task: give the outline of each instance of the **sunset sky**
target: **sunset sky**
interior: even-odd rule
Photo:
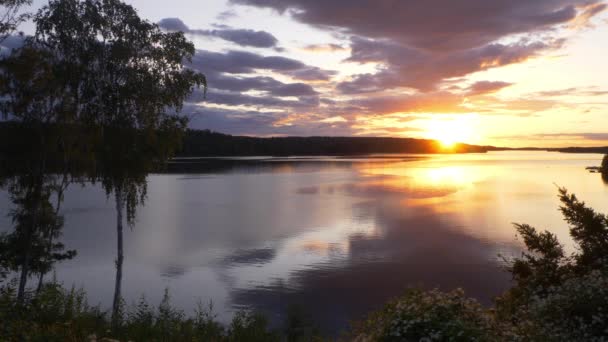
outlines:
[[[608,21],[607,2],[598,0],[240,0],[129,0],[141,16],[158,23],[165,29],[185,31],[198,49],[191,66],[207,74],[210,89],[205,100],[196,93],[183,111],[191,117],[191,126],[232,134],[265,136],[288,135],[391,136],[434,138],[503,146],[589,146],[608,145]],[[35,0],[34,7],[39,7],[47,1]]]

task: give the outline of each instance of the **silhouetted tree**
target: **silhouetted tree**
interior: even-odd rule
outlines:
[[[566,255],[562,245],[554,234],[548,231],[540,232],[527,224],[515,224],[517,230],[526,245],[527,251],[510,263],[509,268],[515,281],[515,286],[506,293],[498,302],[500,309],[509,313],[511,309],[520,307],[526,303],[532,295],[543,295],[552,288],[561,284],[568,279],[587,275],[594,271],[607,271],[606,266],[608,259],[608,216],[597,212],[578,199],[574,194],[569,194],[565,188],[559,188],[559,197],[562,204],[560,210],[569,226],[570,235],[578,247],[576,251],[570,255]]]
[[[0,68],[2,72],[0,79],[0,110],[4,119],[15,121],[14,132],[11,136],[11,151],[3,154],[1,177],[11,185],[10,191],[15,198],[23,198],[16,202],[22,212],[13,217],[20,243],[20,255],[18,263],[20,270],[18,293],[18,302],[22,303],[33,259],[34,244],[40,236],[41,232],[49,227],[48,222],[43,224],[46,213],[44,207],[48,191],[49,174],[55,161],[62,160],[56,156],[61,154],[63,134],[60,123],[67,104],[61,77],[57,76],[56,61],[47,50],[28,39],[23,47],[12,51],[11,55],[0,60]]]
[[[31,4],[32,0],[0,0],[0,42],[4,41],[6,38],[16,30],[18,25],[29,18],[29,13],[21,13],[23,6]]]
[[[61,236],[61,229],[63,225],[63,217],[58,214],[58,210],[52,205],[50,199],[54,189],[42,182],[42,189],[37,188],[40,184],[39,179],[25,175],[14,180],[9,187],[9,191],[14,208],[9,215],[16,227],[13,232],[0,236],[0,249],[2,249],[2,258],[10,270],[33,273],[43,274],[49,271],[55,262],[73,258],[77,252],[71,250],[65,251],[62,243],[52,240]],[[30,182],[36,183],[34,186]]]
[[[55,241],[62,235],[61,230],[63,226],[63,217],[59,215],[64,196],[64,193],[70,183],[68,174],[63,172],[63,175],[59,177],[60,179],[50,185],[50,189],[56,195],[56,201],[53,215],[56,217],[56,224],[48,225],[46,229],[41,232],[44,239],[42,250],[42,254],[40,259],[41,266],[38,273],[39,277],[36,292],[39,293],[42,287],[44,278],[45,275],[52,270],[54,262],[73,258],[76,254],[75,250],[65,255],[56,254],[56,251],[63,249],[63,244]]]
[[[182,156],[248,156],[271,155],[275,156],[296,155],[360,155],[382,153],[450,153],[486,152],[494,148],[488,146],[479,146],[463,144],[457,144],[449,151],[445,151],[438,141],[425,139],[376,137],[276,137],[266,138],[228,135],[206,130],[189,130],[184,138],[183,147],[178,154]]]
[[[145,197],[145,177],[150,170],[149,166],[164,160],[173,153],[177,136],[185,129],[186,119],[178,115],[184,100],[192,91],[194,87],[207,85],[204,76],[184,67],[182,62],[190,60],[195,51],[193,45],[179,32],[163,33],[157,25],[141,19],[133,8],[118,0],[52,0],[34,17],[37,25],[36,39],[65,61],[65,76],[71,80],[70,89],[76,103],[75,110],[72,114],[77,121],[101,128],[101,142],[97,151],[102,166],[95,171],[95,178],[101,180],[105,190],[115,194],[117,216],[118,252],[116,263],[117,271],[112,315],[115,327],[118,322],[118,314],[120,305],[123,256],[123,212],[125,208],[127,223],[132,225],[136,207]],[[146,160],[137,157],[144,155]]]

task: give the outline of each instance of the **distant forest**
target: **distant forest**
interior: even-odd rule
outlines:
[[[390,153],[464,153],[485,152],[498,149],[491,146],[480,146],[464,144],[456,144],[452,147],[448,148],[443,147],[440,142],[434,140],[405,138],[373,137],[275,137],[265,138],[241,136],[235,136],[204,130],[188,130],[184,138],[182,147],[178,154],[179,157],[232,156],[280,156],[349,155],[377,154]]]
[[[177,157],[207,157],[230,156],[323,156],[381,154],[408,153],[421,154],[452,153],[484,153],[490,151],[527,150],[550,151],[568,153],[595,153],[608,154],[608,147],[574,147],[552,148],[533,147],[512,149],[504,147],[484,146],[465,144],[456,144],[449,148],[445,148],[436,140],[407,138],[373,137],[272,137],[266,138],[243,136],[236,136],[205,130],[187,130],[185,134],[180,148],[177,152]],[[0,122],[0,166],[7,155],[24,153],[16,146],[26,144],[33,135],[33,131],[15,122],[8,121]]]

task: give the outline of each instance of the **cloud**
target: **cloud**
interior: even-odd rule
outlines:
[[[261,48],[276,48],[278,44],[277,38],[273,35],[265,31],[259,31],[248,29],[235,29],[228,27],[222,26],[222,28],[209,30],[197,29],[190,29],[183,21],[178,18],[164,18],[158,23],[161,28],[170,31],[180,31],[189,34],[219,38],[241,46]]]
[[[355,76],[352,80],[344,82],[338,85],[338,89],[344,93],[350,94],[364,92],[377,91],[400,87],[408,87],[426,91],[432,90],[441,82],[447,79],[465,76],[472,73],[492,68],[521,62],[547,51],[558,49],[564,45],[564,39],[554,39],[546,42],[522,40],[508,44],[495,43],[472,49],[449,52],[439,54],[415,49],[393,43],[389,41],[377,41],[359,38],[352,38],[352,53],[348,60],[352,62],[363,63],[381,63],[385,66],[378,72],[374,74],[363,74]]]
[[[537,139],[541,140],[546,138],[559,139],[571,139],[575,138],[579,139],[597,141],[608,141],[608,133],[551,133],[549,134],[536,134],[529,138]]]
[[[237,13],[233,10],[227,10],[219,13],[216,17],[216,19],[221,21],[225,21],[238,17]]]
[[[580,88],[578,87],[570,87],[570,88],[542,91],[536,93],[537,96],[544,97],[550,97],[573,96],[582,96],[586,97],[593,96],[604,96],[608,95],[608,91],[599,89],[595,87]]]
[[[282,56],[268,56],[248,51],[227,50],[220,52],[198,51],[190,66],[207,74],[211,89],[207,100],[212,120],[207,123],[221,127],[230,122],[235,125],[233,129],[226,126],[226,132],[245,134],[305,134],[316,128],[320,132],[348,134],[392,134],[391,129],[403,130],[402,125],[372,131],[364,129],[363,123],[372,126],[366,119],[375,120],[380,124],[397,120],[395,116],[422,113],[475,113],[487,115],[531,116],[572,105],[557,97],[566,95],[601,96],[607,93],[600,89],[559,90],[526,94],[519,98],[506,98],[493,94],[513,84],[500,80],[469,81],[468,76],[478,72],[520,63],[552,53],[565,47],[569,29],[589,26],[597,15],[607,9],[604,0],[464,0],[394,1],[358,0],[228,0],[233,3],[274,9],[301,22],[332,33],[334,38],[327,43],[304,45],[299,51],[322,54],[345,53],[349,69],[343,74],[306,64],[299,60]],[[217,26],[210,30],[192,30],[180,21],[166,19],[161,22],[166,29],[186,29],[189,33],[215,37],[244,46],[277,48],[278,43],[267,36],[264,42],[259,31]],[[255,120],[244,119],[249,115],[259,115]],[[333,117],[345,118],[336,122],[327,119]],[[354,75],[351,70],[367,70]]]
[[[207,75],[208,78],[212,84],[212,89],[218,89],[227,91],[240,92],[254,91],[263,92],[267,95],[283,97],[315,96],[319,94],[313,87],[305,83],[284,83],[268,76],[234,76],[218,73],[212,73]]]
[[[464,110],[460,106],[463,100],[463,96],[448,92],[435,92],[437,93],[415,94],[410,95],[378,96],[350,101],[352,105],[360,107],[362,112],[373,114],[389,114],[403,112],[411,113],[415,112],[434,113],[450,113],[461,112]]]
[[[302,50],[309,52],[319,53],[320,52],[335,52],[346,51],[349,49],[339,44],[328,43],[330,44],[310,44],[303,47]]]
[[[225,52],[214,52],[202,50],[198,50],[195,55],[191,64],[192,67],[202,72],[216,72],[232,74],[249,74],[259,70],[276,72],[299,79],[311,81],[315,80],[326,81],[336,72],[308,65],[298,60],[280,56],[264,56],[250,52],[232,50]]]
[[[323,122],[313,114],[306,115],[277,111],[270,111],[262,110],[256,111],[240,109],[230,109],[212,108],[189,104],[185,110],[191,118],[190,127],[197,129],[207,129],[237,135],[280,136],[284,135],[305,136],[349,136],[355,134],[355,130],[351,128],[351,122]]]
[[[240,73],[251,73],[257,70],[265,70],[281,72],[305,69],[307,66],[303,63],[297,60],[285,57],[277,56],[264,56],[250,52],[231,50],[225,53],[200,50],[199,49],[193,59],[192,65],[202,71],[207,70],[213,70],[221,72],[231,73],[235,74]]]
[[[330,29],[351,38],[351,55],[348,61],[359,63],[378,63],[377,72],[358,75],[338,85],[337,89],[345,94],[376,92],[399,87],[414,88],[424,92],[433,91],[441,83],[451,78],[462,77],[475,72],[522,62],[562,47],[566,40],[559,38],[557,29],[578,22],[588,22],[607,7],[601,0],[461,0],[398,1],[380,2],[373,0],[337,0],[333,1],[317,0],[231,0],[231,3],[276,9],[282,13],[287,13],[297,20],[324,29]]]
[[[267,48],[276,47],[279,41],[270,33],[263,31],[258,31],[247,29],[215,29],[213,30],[205,31],[206,35],[220,38],[231,42],[241,46],[248,46],[262,48]]]
[[[471,96],[482,95],[496,92],[504,88],[508,87],[512,85],[512,83],[499,81],[480,81],[471,85],[467,90],[467,95]]]
[[[296,19],[302,22],[325,28],[334,28],[348,34],[376,39],[389,39],[400,44],[420,49],[436,51],[460,50],[479,47],[509,35],[552,30],[556,25],[569,23],[583,16],[587,20],[604,9],[600,0],[461,0],[397,1],[379,2],[375,0],[282,0],[231,0],[232,3],[271,8],[283,12],[287,11]]]
[[[162,29],[169,31],[180,31],[185,33],[189,33],[190,29],[189,28],[183,21],[178,18],[164,18],[159,21],[158,24]]]
[[[219,92],[209,91],[204,99],[206,103],[210,103],[231,106],[247,106],[267,108],[277,108],[285,110],[291,110],[305,108],[317,107],[319,104],[319,100],[317,96],[304,96],[300,97],[296,100],[283,99],[279,97],[265,96],[254,96],[240,93],[230,92]],[[195,92],[190,98],[190,101],[197,102],[202,102],[203,98],[201,94]]]

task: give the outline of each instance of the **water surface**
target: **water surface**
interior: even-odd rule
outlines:
[[[174,304],[190,313],[198,301],[212,300],[220,320],[227,321],[236,309],[247,308],[263,311],[276,322],[280,321],[289,305],[300,305],[313,315],[324,330],[334,332],[412,286],[448,290],[462,286],[466,293],[487,304],[509,286],[510,276],[502,270],[499,255],[512,256],[521,252],[521,242],[516,239],[512,222],[528,223],[556,233],[571,251],[567,228],[558,212],[557,185],[566,187],[598,210],[607,211],[608,189],[597,174],[586,173],[584,166],[599,165],[600,155],[539,152],[499,152],[484,154],[429,156],[370,156],[362,157],[213,159],[204,161],[204,167],[189,166],[183,173],[151,175],[148,180],[148,197],[144,206],[139,208],[136,225],[125,233],[125,254],[123,293],[128,303],[133,303],[143,294],[151,303],[158,303],[165,288],[169,288]],[[78,250],[77,258],[57,266],[56,277],[66,285],[82,286],[93,300],[108,308],[112,299],[116,242],[114,203],[99,186],[71,185],[64,204],[66,248]],[[9,202],[4,191],[0,196],[0,212],[9,212]],[[10,221],[3,215],[0,219],[0,230],[10,230]]]

